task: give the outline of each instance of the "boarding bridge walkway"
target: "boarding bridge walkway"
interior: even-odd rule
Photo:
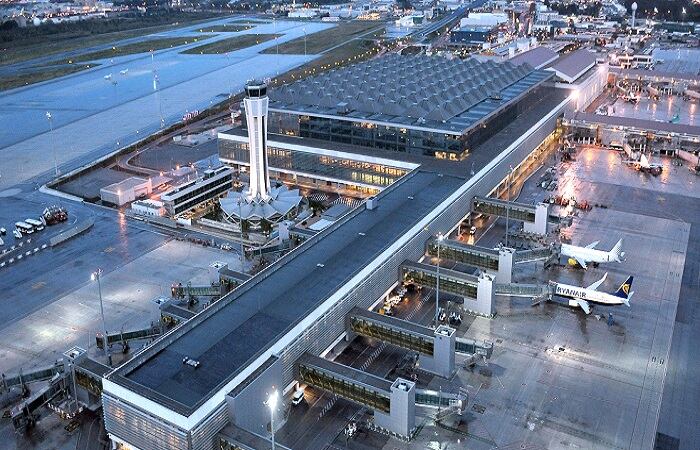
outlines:
[[[499,251],[489,248],[466,244],[455,240],[446,239],[439,242],[440,250],[440,257],[465,264],[485,270],[497,272],[499,268]],[[432,238],[427,243],[426,248],[428,255],[435,257],[437,256],[438,239]]]
[[[0,392],[5,392],[16,386],[20,386],[24,387],[28,383],[50,380],[57,375],[62,375],[65,371],[65,365],[62,360],[58,360],[53,365],[32,370],[25,373],[21,371],[16,375],[10,376],[0,375]]]
[[[553,292],[553,286],[549,284],[534,284],[512,283],[507,284],[494,284],[494,294],[513,297],[528,297],[534,299],[536,304],[543,299],[551,299]]]
[[[24,432],[36,422],[35,411],[54,399],[62,395],[65,395],[68,389],[67,382],[67,377],[58,375],[52,379],[50,383],[42,387],[38,390],[34,392],[27,398],[10,410],[10,417],[12,421],[14,429],[18,432]]]
[[[298,381],[337,395],[345,399],[384,413],[390,413],[391,407],[391,390],[392,382],[357,369],[322,358],[308,354],[303,354],[297,362],[299,376]]]
[[[464,299],[462,306],[466,312],[489,317],[493,317],[494,309],[492,287],[494,276],[484,271],[479,276],[444,268],[439,268],[439,282],[440,292],[449,293]],[[436,288],[438,267],[432,265],[405,260],[400,267],[400,279],[405,283],[414,283],[425,287]]]
[[[347,324],[346,328],[356,334],[375,339],[412,351],[432,356],[434,352],[435,330],[404,320],[379,314],[356,306],[350,311],[346,317]]]
[[[242,284],[250,279],[251,275],[230,269],[227,267],[222,267],[219,271],[219,276],[222,283],[227,282],[232,285],[235,286]]]
[[[178,324],[190,320],[196,314],[186,308],[172,303],[172,301],[168,301],[160,305],[161,321],[167,326]]]
[[[533,205],[497,199],[475,196],[472,201],[471,212],[479,214],[490,215],[514,220],[523,222],[523,231],[540,235],[547,235],[548,223],[561,224],[563,225],[560,217],[549,213],[549,203],[540,203]]]
[[[418,353],[421,368],[426,371],[447,378],[451,377],[454,371],[455,363],[455,330],[447,326],[441,325],[436,330],[404,320],[386,316],[355,306],[346,317],[346,329],[350,332],[375,339]]]
[[[440,291],[467,298],[476,299],[479,281],[477,276],[441,267],[439,268],[440,278]],[[402,278],[405,282],[411,282],[424,287],[435,288],[436,284],[438,268],[433,265],[408,260],[403,262],[400,267]]]
[[[107,333],[107,344],[110,348],[115,344],[122,344],[125,350],[128,349],[128,342],[134,340],[150,339],[159,336],[163,333],[163,328],[159,325],[152,325],[147,328],[128,331],[122,331],[111,333]],[[96,335],[96,344],[98,348],[103,349],[105,348],[105,340],[103,332]]]
[[[493,343],[484,341],[482,342],[478,342],[474,340],[463,338],[456,338],[455,347],[455,352],[460,354],[471,355],[476,355],[483,356],[485,359],[489,359],[492,355],[493,351]]]
[[[426,251],[429,256],[437,257],[438,251],[438,241],[439,243],[440,257],[484,270],[495,275],[496,281],[504,283],[509,283],[512,279],[513,250],[508,248],[494,249],[472,245],[449,239],[439,241],[435,238],[428,240],[426,247]]]
[[[513,220],[528,222],[535,222],[536,214],[536,207],[533,205],[491,198],[480,197],[476,196],[472,202],[472,212],[487,215],[493,215],[504,218],[507,216]]]
[[[560,246],[552,244],[553,245],[525,250],[515,252],[513,259],[514,264],[520,264],[541,261],[547,261],[558,260],[560,253]]]
[[[461,414],[466,408],[468,401],[468,395],[466,390],[460,388],[459,393],[446,392],[423,389],[416,389],[416,405],[429,408],[444,409],[455,408],[457,413]]]
[[[226,293],[223,285],[219,283],[213,283],[210,285],[201,285],[203,286],[192,285],[188,281],[187,285],[182,285],[181,283],[172,285],[171,290],[171,296],[174,298],[197,297],[221,297]]]

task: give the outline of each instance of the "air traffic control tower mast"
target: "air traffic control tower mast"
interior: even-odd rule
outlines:
[[[249,81],[245,88],[246,97],[244,103],[249,139],[250,165],[250,196],[254,199],[258,198],[264,201],[269,198],[270,186],[268,171],[268,163],[266,150],[267,120],[269,99],[267,95],[267,84],[259,81]]]

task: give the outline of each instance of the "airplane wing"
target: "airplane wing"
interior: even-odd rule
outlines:
[[[603,277],[599,280],[593,283],[586,288],[586,289],[595,290],[606,280],[608,273],[606,272]]]
[[[577,298],[573,300],[578,304],[578,306],[582,308],[586,314],[590,314],[591,310],[590,306],[588,302],[582,299]]]
[[[586,261],[579,257],[574,257],[574,258],[577,262],[583,269],[587,269],[587,265]]]
[[[593,249],[598,245],[599,241],[595,241],[593,242],[585,247],[585,248],[589,249]]]

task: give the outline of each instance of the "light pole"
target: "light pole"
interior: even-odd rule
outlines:
[[[270,409],[271,417],[271,438],[272,450],[275,450],[275,440],[274,417],[274,412],[277,404],[278,396],[278,391],[274,390],[270,395],[266,403]]]
[[[443,233],[438,233],[436,242],[437,248],[437,259],[436,282],[436,298],[435,321],[435,325],[437,329],[439,322],[439,301],[440,289],[439,285],[440,281],[440,251],[441,243],[444,239]]]
[[[244,243],[244,234],[243,225],[244,223],[242,213],[242,197],[238,197],[239,217],[240,239],[240,253],[241,271],[245,273],[244,260],[245,256]]]
[[[54,139],[53,127],[52,122],[52,117],[51,113],[47,111],[46,113],[46,117],[48,121],[50,129],[50,137],[52,148],[54,162],[55,174],[56,178],[58,176],[57,161],[56,149]]]
[[[507,179],[507,201],[510,202],[510,193],[511,189],[512,175],[514,170],[511,164],[508,174]],[[510,205],[506,205],[506,219],[505,242],[505,247],[508,247],[508,243],[509,221],[509,215]]]
[[[104,349],[107,356],[111,366],[111,356],[109,350],[107,338],[107,330],[105,318],[103,305],[103,301],[101,289],[101,278],[102,270],[98,268],[96,271],[91,274],[91,281],[97,281],[98,287],[98,292],[100,305],[100,309],[102,322],[102,326],[104,333]]]

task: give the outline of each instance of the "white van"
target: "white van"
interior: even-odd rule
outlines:
[[[294,393],[291,401],[292,405],[297,406],[303,402],[304,400],[304,391],[300,389],[299,389],[294,392]]]

